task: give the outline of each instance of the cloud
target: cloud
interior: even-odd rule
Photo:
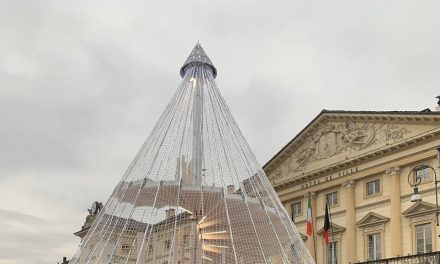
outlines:
[[[0,261],[3,263],[18,263],[21,261],[25,262],[37,256],[46,254],[40,254],[47,251],[48,257],[42,257],[47,263],[51,261],[51,254],[56,253],[62,247],[67,245],[72,246],[62,237],[70,234],[68,232],[57,230],[56,225],[40,217],[11,210],[6,210],[0,209],[0,226],[1,224],[0,235],[2,238],[0,241]]]
[[[180,80],[179,68],[198,39],[218,69],[217,83],[261,164],[268,160],[315,116],[323,109],[366,110],[419,110],[436,105],[434,97],[438,95],[440,62],[440,19],[436,12],[440,5],[439,1],[425,1],[423,5],[412,1],[331,1],[282,1],[277,4],[261,1],[161,1],[157,2],[139,1],[20,1],[6,0],[0,4],[0,179],[0,262],[17,264],[28,263],[54,263],[64,256],[71,257],[80,239],[71,235],[80,228],[87,213],[86,209],[95,200],[105,202],[173,94]]]

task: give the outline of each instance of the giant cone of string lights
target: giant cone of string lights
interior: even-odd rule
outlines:
[[[180,70],[183,80],[151,133],[132,162],[101,212],[97,216],[70,263],[160,263],[314,263],[299,234],[284,209],[231,114],[215,82],[217,70],[198,43]]]

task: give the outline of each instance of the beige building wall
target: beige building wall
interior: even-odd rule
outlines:
[[[273,158],[263,167],[289,215],[292,215],[292,204],[301,201],[301,213],[295,216],[295,223],[317,263],[326,263],[326,246],[323,241],[322,230],[324,222],[325,198],[328,193],[338,192],[338,203],[330,208],[334,232],[329,238],[338,242],[338,263],[351,263],[368,260],[368,234],[381,234],[382,258],[416,254],[415,225],[428,223],[432,225],[432,237],[433,251],[440,250],[439,231],[436,225],[435,210],[434,172],[430,170],[430,178],[418,186],[423,202],[413,203],[409,200],[414,190],[408,183],[408,174],[416,165],[428,165],[438,170],[439,166],[436,147],[440,145],[440,112],[369,112],[323,111]],[[316,205],[313,209],[316,213],[314,237],[306,237],[307,192],[316,196]],[[373,195],[367,195],[367,182],[380,180],[380,193]]]
[[[111,252],[106,252],[102,255],[92,252],[101,252],[102,247],[107,243],[112,246],[107,248],[115,248],[115,253],[112,260],[127,263],[136,263],[138,254],[144,263],[156,263],[160,264],[167,263],[174,263],[187,264],[192,263],[191,258],[193,253],[194,247],[190,238],[193,233],[196,223],[194,219],[188,214],[183,213],[181,218],[177,219],[176,239],[175,241],[179,246],[175,256],[170,257],[170,249],[174,235],[175,214],[173,209],[167,212],[167,218],[163,221],[152,226],[151,239],[150,241],[144,239],[145,232],[150,232],[147,228],[146,224],[142,223],[132,224],[137,227],[133,232],[128,232],[120,240],[118,235],[112,233],[109,240],[107,236],[103,241],[100,236],[93,237],[89,240],[86,236],[94,220],[96,215],[89,215],[86,220],[85,224],[80,231],[74,233],[81,238],[81,242],[86,239],[89,246],[85,248],[85,255],[91,255],[90,259],[80,259],[78,263],[86,263],[100,260],[99,263],[107,263]],[[141,244],[144,240],[144,245]]]

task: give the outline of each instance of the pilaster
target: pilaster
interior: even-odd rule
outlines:
[[[402,236],[401,205],[400,192],[401,194],[400,185],[400,170],[398,166],[388,168],[387,172],[390,176],[390,193],[391,215],[390,219],[391,239],[391,257],[396,257],[402,255]]]
[[[344,189],[345,193],[346,213],[346,238],[347,240],[345,244],[346,245],[347,259],[347,263],[356,263],[356,229],[355,200],[355,184],[354,180],[348,180],[341,185],[346,188]]]

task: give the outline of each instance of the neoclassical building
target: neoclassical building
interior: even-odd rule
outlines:
[[[191,254],[194,249],[190,237],[192,235],[193,223],[197,220],[186,212],[181,212],[176,215],[174,209],[166,209],[165,219],[152,225],[135,221],[130,219],[128,225],[130,229],[121,239],[119,246],[116,245],[117,237],[116,238],[117,229],[122,229],[124,225],[124,219],[120,218],[108,219],[115,223],[115,229],[111,231],[102,230],[109,233],[106,235],[116,239],[107,239],[101,240],[96,237],[90,238],[90,246],[84,248],[91,257],[86,259],[79,259],[79,263],[93,263],[97,262],[102,263],[106,261],[98,261],[99,258],[92,253],[95,249],[96,244],[98,249],[104,246],[107,240],[115,247],[114,258],[115,263],[121,263],[134,264],[140,262],[150,264],[157,263],[161,264],[169,262],[183,264],[192,262],[189,259]],[[89,214],[86,218],[86,220],[80,231],[73,233],[80,238],[82,243],[87,240],[86,236],[90,229],[98,214],[89,209]],[[173,237],[174,229],[175,224],[177,227],[177,243],[182,246],[174,257],[170,257],[169,251]],[[146,233],[151,233],[151,239],[143,239]],[[147,246],[142,246],[143,242]]]
[[[325,264],[346,263],[411,255],[440,250],[439,229],[436,225],[434,171],[429,168],[409,173],[416,165],[428,165],[438,170],[439,166],[436,147],[440,146],[440,106],[434,111],[388,111],[384,112],[368,111],[332,111],[324,110],[270,160],[264,167],[266,173],[287,211],[290,214],[316,262]],[[328,200],[332,225],[329,236],[330,244],[326,245],[323,239],[324,214],[326,201]],[[307,196],[310,191],[312,197],[311,202],[314,229],[313,236],[306,237]],[[418,202],[410,202],[414,190],[407,181],[413,182],[416,174],[421,180],[419,191],[423,200]]]

